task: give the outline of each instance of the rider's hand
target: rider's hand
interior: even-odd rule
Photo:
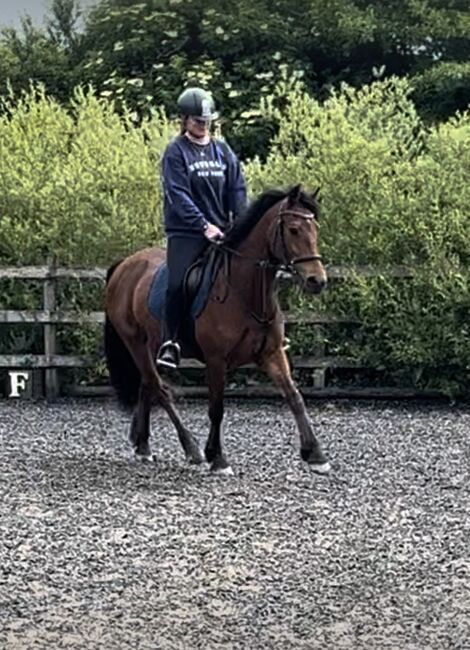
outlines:
[[[213,224],[209,223],[205,231],[204,232],[205,237],[210,240],[214,240],[223,239],[224,235],[223,231],[217,226]]]

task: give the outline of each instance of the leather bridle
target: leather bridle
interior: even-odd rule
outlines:
[[[271,248],[271,254],[269,258],[258,258],[246,255],[227,245],[222,240],[218,242],[213,242],[221,252],[229,253],[242,259],[252,260],[253,264],[261,269],[261,292],[262,298],[261,315],[249,310],[250,315],[260,324],[266,327],[272,323],[276,315],[268,316],[266,300],[267,276],[267,271],[284,271],[293,275],[300,275],[295,265],[305,262],[314,261],[321,261],[321,255],[308,255],[289,259],[285,238],[286,218],[290,216],[316,221],[315,216],[312,212],[304,212],[297,210],[291,210],[286,207],[285,200],[279,205],[276,228]],[[235,288],[230,281],[230,265],[226,255],[224,263],[225,269],[224,273],[227,289],[226,293],[223,297],[219,296],[215,298],[217,302],[225,302],[230,288],[242,297],[240,291]],[[275,252],[279,240],[281,253],[279,258]]]
[[[288,216],[292,216],[309,220],[315,220],[315,216],[312,212],[307,213],[296,210],[290,210],[286,208],[282,208],[282,203],[278,212],[276,229],[274,237],[273,249],[275,249],[278,238],[281,243],[282,258],[281,263],[277,265],[279,269],[292,274],[299,274],[295,266],[297,264],[313,261],[321,261],[322,257],[319,255],[308,255],[289,259],[289,256],[285,240],[285,230],[286,224],[284,219]]]
[[[280,205],[278,211],[276,228],[273,240],[271,254],[270,258],[256,258],[241,253],[236,249],[230,247],[224,244],[223,239],[216,244],[219,248],[241,258],[252,260],[254,264],[262,268],[268,268],[285,271],[294,275],[299,275],[295,266],[300,263],[323,260],[320,255],[307,255],[289,259],[289,256],[285,239],[285,220],[288,216],[292,216],[308,220],[312,220],[316,221],[315,216],[311,211],[307,213],[297,210],[291,210],[283,206],[284,200]],[[278,241],[280,241],[281,251],[279,259],[274,252]]]

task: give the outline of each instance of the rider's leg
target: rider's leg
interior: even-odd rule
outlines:
[[[202,237],[195,238],[187,237],[172,236],[168,239],[167,262],[169,275],[166,295],[165,316],[163,343],[159,351],[157,359],[157,364],[174,368],[178,365],[180,352],[178,343],[179,329],[186,310],[183,281],[187,270],[198,258],[206,248],[208,243],[206,239]]]

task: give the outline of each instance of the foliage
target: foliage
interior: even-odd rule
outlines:
[[[443,62],[428,69],[412,78],[413,98],[415,104],[422,115],[430,120],[443,120],[450,117],[457,111],[465,111],[470,104],[470,63]]]
[[[2,152],[0,160],[0,258],[3,263],[41,263],[51,256],[66,264],[106,264],[118,256],[158,241],[161,235],[161,189],[156,172],[162,152],[172,133],[172,127],[162,114],[135,126],[133,113],[126,110],[118,116],[111,102],[98,98],[90,91],[77,90],[70,110],[65,110],[54,100],[46,96],[42,88],[25,93],[20,99],[11,97],[4,102],[3,115],[0,119],[0,145]]]
[[[28,89],[32,81],[37,82],[42,82],[59,101],[67,101],[77,80],[74,67],[72,52],[61,45],[57,38],[43,29],[34,26],[30,18],[26,17],[22,22],[22,30],[8,29],[3,29],[0,38],[0,93],[8,96],[9,89],[13,88],[17,93]]]
[[[92,83],[101,95],[114,100],[117,107],[126,105],[146,117],[158,106],[172,116],[178,94],[184,86],[196,83],[212,90],[224,116],[224,129],[243,158],[266,153],[270,137],[275,134],[275,124],[259,112],[259,97],[272,95],[281,75],[304,80],[309,93],[318,99],[324,99],[343,82],[355,87],[394,75],[416,77],[418,109],[432,119],[446,117],[465,106],[469,92],[468,73],[457,73],[457,67],[465,65],[470,55],[470,10],[465,0],[366,0],[336,0],[326,3],[321,0],[241,0],[236,3],[218,0],[102,0],[84,15],[84,30],[78,30],[79,0],[53,0],[46,28],[40,31],[26,20],[21,31],[5,30],[0,41],[0,82],[9,80],[15,90],[27,88],[30,79],[44,83],[48,92],[63,102],[72,95],[74,86]]]
[[[294,304],[304,309],[323,310],[337,319],[348,318],[361,322],[363,336],[358,339],[325,337],[325,344],[336,347],[334,352],[353,355],[362,363],[394,372],[397,380],[429,387],[439,386],[454,392],[464,387],[470,368],[470,341],[467,323],[470,274],[470,116],[467,112],[440,125],[426,126],[418,115],[410,98],[411,87],[405,80],[392,79],[356,90],[346,86],[322,105],[306,93],[299,84],[287,91],[285,108],[275,108],[276,96],[264,100],[264,108],[279,125],[265,164],[257,159],[246,167],[252,188],[257,191],[266,185],[287,185],[302,181],[310,187],[322,186],[324,218],[320,229],[322,252],[329,264],[369,266],[383,270],[377,277],[357,277],[333,286],[320,301],[309,307],[305,298],[295,297]],[[296,330],[294,343],[301,352],[313,342],[300,330]],[[410,277],[390,276],[395,266],[403,269]]]
[[[329,325],[313,334],[299,327],[289,333],[294,350],[303,353],[323,343],[330,352],[352,355],[363,365],[384,368],[398,381],[425,387],[441,387],[453,393],[463,392],[469,378],[470,342],[467,319],[470,303],[470,223],[470,115],[465,112],[441,124],[428,124],[419,116],[411,98],[414,87],[404,79],[392,78],[357,89],[345,85],[322,103],[311,97],[300,81],[284,76],[272,94],[261,99],[259,107],[276,127],[266,160],[255,158],[244,165],[253,196],[270,186],[287,186],[299,182],[322,189],[321,250],[328,264],[373,267],[380,270],[376,276],[358,275],[333,284],[319,301],[291,293],[289,309],[322,311],[338,323],[351,319],[360,323],[354,333]],[[38,89],[20,97],[6,100],[0,124],[0,183],[0,258],[2,263],[41,263],[50,253],[69,264],[105,264],[161,237],[161,203],[158,161],[175,128],[162,113],[140,120],[127,108],[119,116],[112,103],[90,91],[77,91],[69,111]],[[92,339],[87,333],[83,345],[88,348]]]

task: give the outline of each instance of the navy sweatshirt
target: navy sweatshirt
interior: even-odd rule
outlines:
[[[199,145],[192,142],[183,134],[172,140],[166,148],[162,162],[162,174],[164,194],[164,223],[167,236],[181,235],[199,237],[203,234],[207,221],[224,229],[229,224],[229,212],[235,217],[246,207],[246,185],[237,157],[226,143],[213,139],[206,145]]]

